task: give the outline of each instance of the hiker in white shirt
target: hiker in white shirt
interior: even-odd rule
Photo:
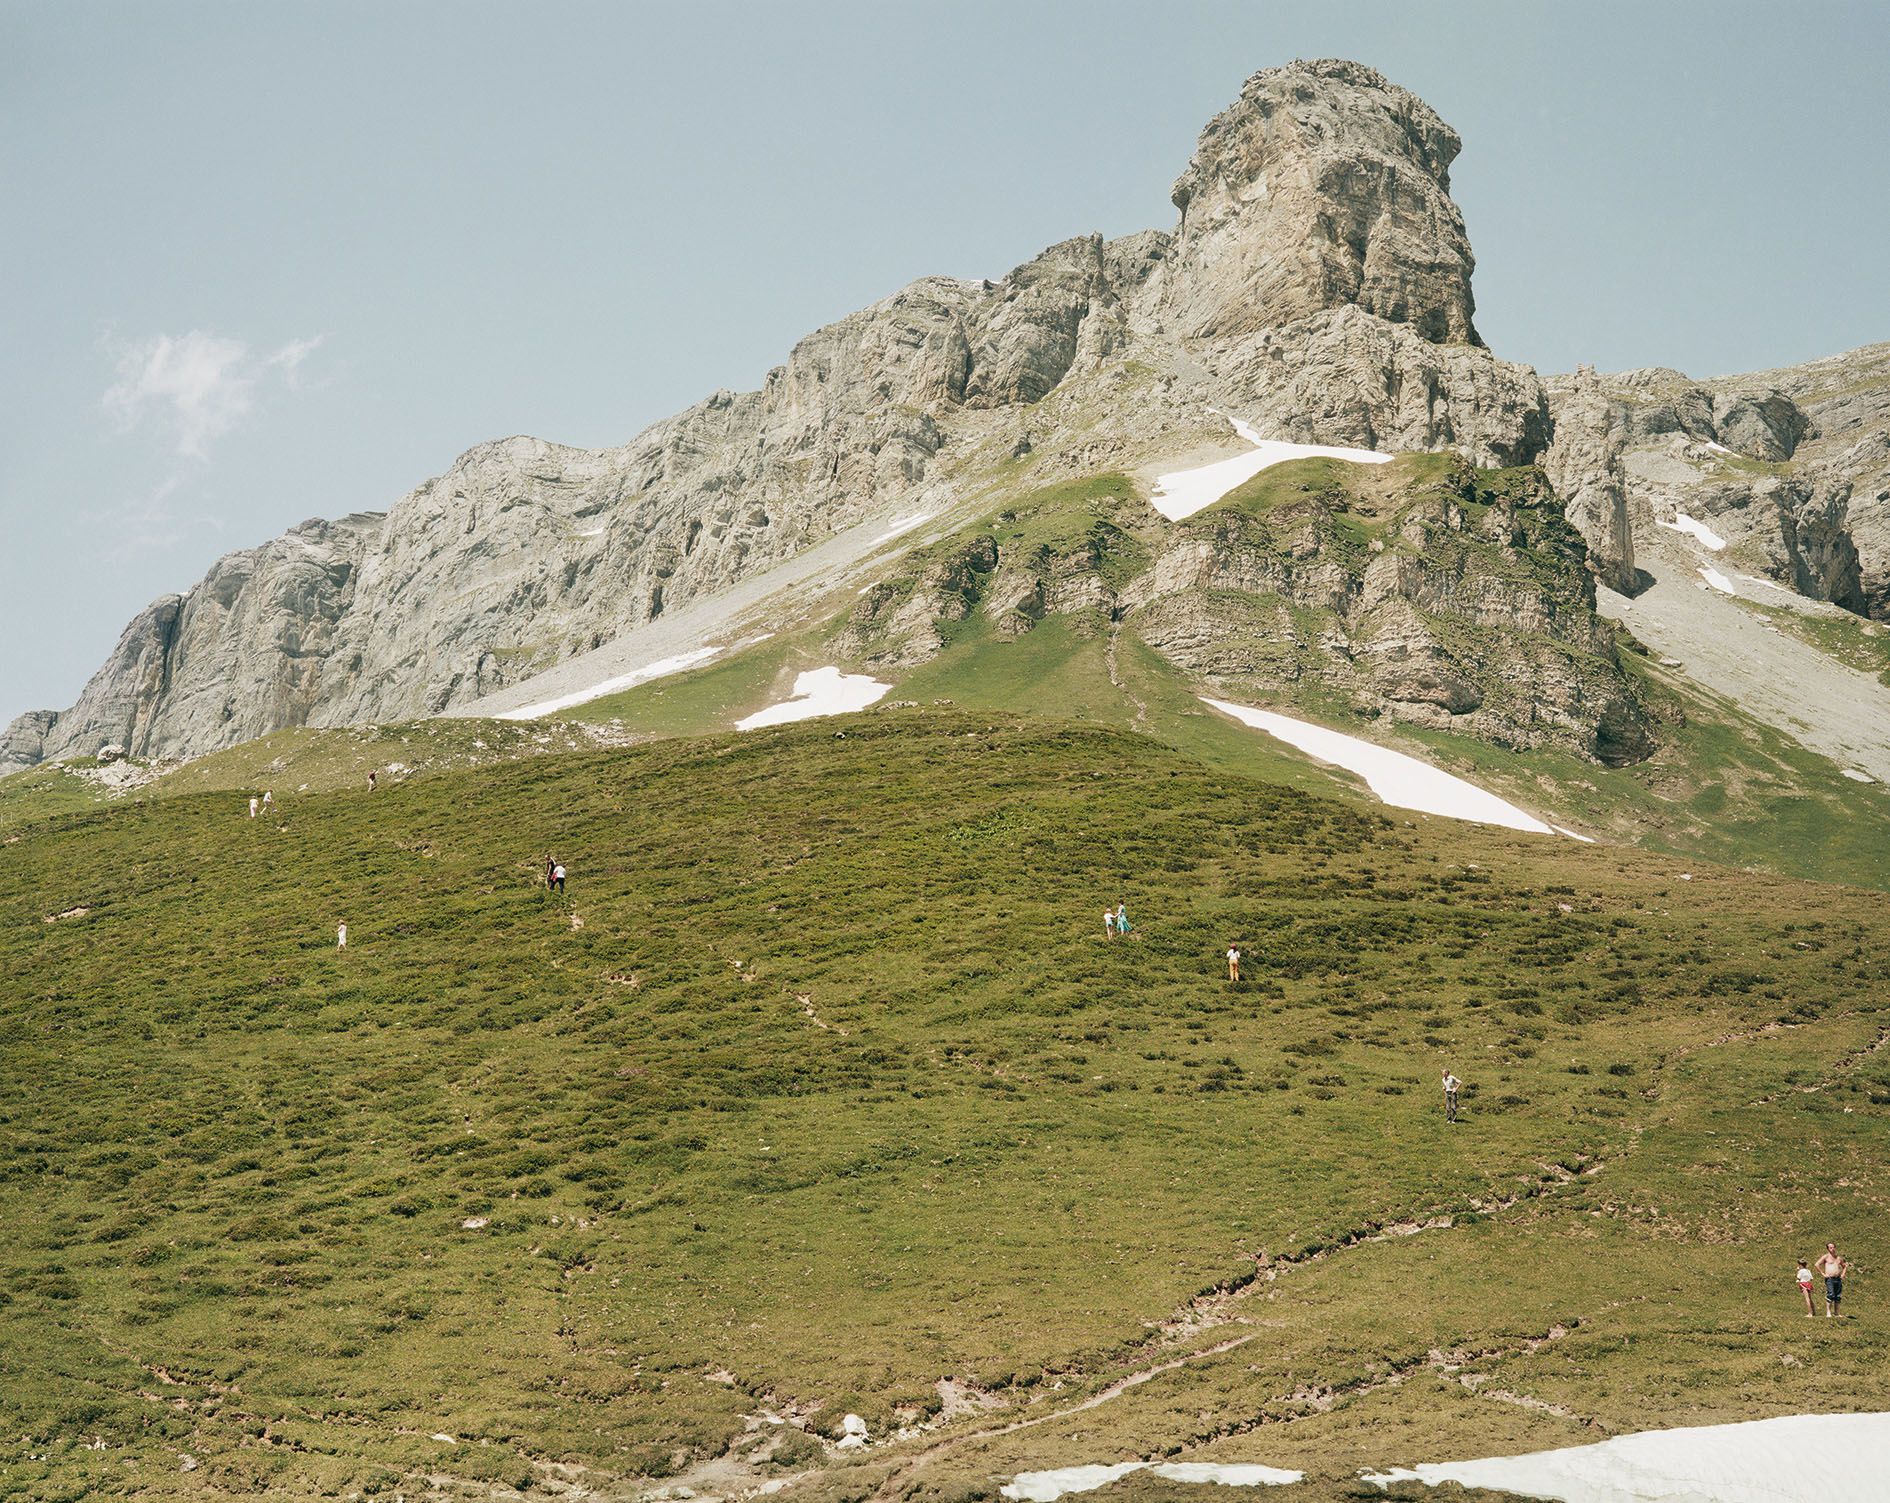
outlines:
[[[1226,953],[1229,975],[1228,979],[1232,983],[1238,983],[1240,979],[1240,968],[1241,952],[1235,947],[1230,946]]]
[[[1446,1118],[1447,1122],[1454,1123],[1457,1119],[1459,1092],[1461,1088],[1461,1082],[1447,1067],[1443,1073],[1442,1081]]]

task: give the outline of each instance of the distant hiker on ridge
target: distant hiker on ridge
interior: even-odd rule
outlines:
[[[1827,1318],[1838,1317],[1843,1291],[1843,1280],[1848,1271],[1848,1261],[1838,1253],[1834,1242],[1828,1242],[1826,1252],[1818,1258],[1813,1268],[1824,1278],[1826,1313]]]
[[[1446,1118],[1447,1122],[1453,1123],[1457,1121],[1459,1096],[1462,1082],[1447,1068],[1443,1071],[1442,1084]]]
[[[1229,982],[1237,984],[1240,980],[1240,967],[1241,953],[1237,947],[1230,946],[1226,953]]]
[[[1799,1258],[1798,1263],[1796,1282],[1805,1302],[1807,1318],[1815,1318],[1815,1309],[1813,1297],[1813,1289],[1814,1277],[1806,1260]]]

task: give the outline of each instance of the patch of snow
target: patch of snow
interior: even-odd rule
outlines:
[[[1737,592],[1731,582],[1720,572],[1709,567],[1701,566],[1698,572],[1708,585],[1719,592],[1736,597]]]
[[[1850,769],[1843,769],[1843,775],[1847,778],[1862,783],[1870,784],[1876,781],[1868,774],[1858,770]]]
[[[735,651],[768,639],[770,632],[740,641],[729,648],[713,646],[686,651],[558,697],[541,701],[497,714],[494,718],[512,721],[536,719],[698,665],[726,651]]]
[[[1884,1496],[1885,1457],[1890,1455],[1890,1414],[1796,1415],[1758,1421],[1635,1433],[1593,1444],[1519,1456],[1434,1464],[1365,1475],[1364,1480],[1378,1484],[1414,1480],[1430,1486],[1451,1482],[1570,1503],[1679,1503],[1683,1500],[1710,1500],[1714,1503],[1817,1503]]]
[[[868,675],[848,675],[832,666],[800,673],[796,678],[792,697],[736,721],[736,729],[746,730],[824,716],[855,712],[870,706],[888,693],[892,685],[880,682]]]
[[[1401,808],[1543,834],[1555,833],[1553,827],[1489,792],[1408,755],[1348,735],[1271,712],[1204,698],[1204,702],[1249,726],[1262,730],[1314,757],[1359,775],[1383,802]]]
[[[1713,454],[1721,456],[1731,456],[1736,452],[1719,442],[1707,440],[1696,440],[1702,448]]]
[[[877,546],[900,536],[932,519],[934,513],[923,512],[904,517],[896,518],[889,524],[888,529],[873,539],[870,546]]]
[[[574,537],[580,539],[587,539],[599,537],[607,530],[601,526],[596,528],[575,532]]]
[[[1238,1486],[1289,1485],[1303,1480],[1302,1472],[1251,1464],[1179,1463],[1152,1464],[1136,1461],[1110,1465],[1092,1464],[1019,1474],[999,1489],[1000,1495],[1017,1503],[1052,1503],[1063,1496],[1095,1490],[1131,1473],[1143,1470],[1176,1482]]]
[[[1179,521],[1216,502],[1266,468],[1292,460],[1314,457],[1329,457],[1356,463],[1385,463],[1394,456],[1387,453],[1353,448],[1299,444],[1263,438],[1248,424],[1238,418],[1227,418],[1241,438],[1255,446],[1250,452],[1188,470],[1158,476],[1151,506],[1170,521]]]
[[[1735,577],[1741,581],[1761,586],[1788,595],[1797,596],[1798,592],[1790,588],[1779,584],[1775,581],[1746,574],[1740,574]]]
[[[1704,523],[1678,511],[1674,522],[1657,522],[1656,525],[1666,530],[1679,532],[1692,536],[1707,548],[1716,552],[1725,548],[1726,540]]]
[[[1580,833],[1560,826],[1552,826],[1555,832],[1583,843],[1596,843],[1595,838]]]

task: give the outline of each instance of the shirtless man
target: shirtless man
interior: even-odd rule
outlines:
[[[1834,1242],[1828,1242],[1825,1253],[1816,1260],[1812,1268],[1824,1278],[1826,1313],[1827,1319],[1838,1316],[1842,1295],[1843,1278],[1848,1271],[1848,1261],[1838,1253]]]
[[[1457,1119],[1459,1092],[1461,1088],[1461,1082],[1447,1067],[1443,1074],[1442,1081],[1446,1118],[1447,1122],[1454,1123]]]

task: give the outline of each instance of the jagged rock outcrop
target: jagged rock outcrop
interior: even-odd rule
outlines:
[[[1159,277],[1154,316],[1184,339],[1247,334],[1346,303],[1414,329],[1428,340],[1476,343],[1470,282],[1474,262],[1460,212],[1449,195],[1449,167],[1462,147],[1458,137],[1424,102],[1358,63],[1319,59],[1263,71],[1249,80],[1237,102],[1210,122],[1172,194],[1182,217]]]
[[[1683,516],[1708,526],[1726,543],[1725,561],[1815,599],[1876,616],[1890,610],[1890,347],[1875,346],[1794,369],[1697,381],[1671,369],[1648,369],[1601,376],[1589,368],[1547,381],[1555,438],[1542,460],[1588,543],[1602,581],[1631,595],[1647,580],[1637,561],[1636,535],[1648,540]]]
[[[1336,443],[1397,452],[1451,449],[1480,465],[1500,467],[1532,463],[1550,442],[1552,428],[1545,390],[1533,371],[1494,358],[1484,349],[1427,342],[1408,324],[1389,322],[1349,306],[1327,311],[1244,338],[1216,342],[1195,353],[1249,420],[1271,436],[1294,441]]]
[[[1511,748],[1556,747],[1614,766],[1643,760],[1656,748],[1654,717],[1621,665],[1615,630],[1597,617],[1585,546],[1539,469],[1494,472],[1427,461],[1386,467],[1340,466],[1344,477],[1301,465],[1271,473],[1177,526],[1164,526],[1123,490],[1099,503],[1050,489],[990,530],[974,529],[915,558],[913,570],[876,585],[856,602],[834,646],[868,667],[911,666],[943,651],[951,625],[978,614],[1001,636],[1019,637],[1050,616],[1072,617],[1081,629],[1130,631],[1170,661],[1236,697],[1270,694],[1289,684],[1344,698],[1360,713],[1465,733]]]

